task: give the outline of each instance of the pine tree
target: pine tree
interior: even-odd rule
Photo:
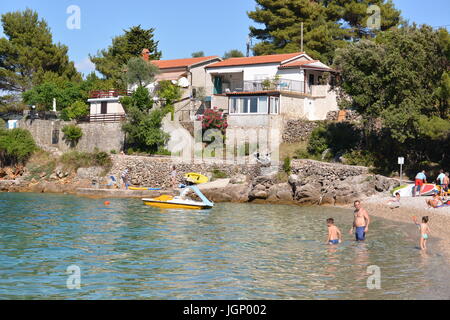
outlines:
[[[345,46],[349,40],[358,40],[372,35],[372,31],[367,28],[367,19],[371,16],[367,12],[368,7],[372,4],[380,6],[381,12],[381,30],[386,30],[400,23],[400,12],[394,8],[391,0],[269,0],[256,0],[257,5],[255,11],[248,12],[248,16],[256,22],[265,26],[262,28],[250,27],[250,34],[261,41],[253,49],[255,55],[259,55],[300,51],[301,45],[301,23],[304,22],[304,51],[313,57],[331,64],[336,49]]]
[[[126,84],[122,81],[125,69],[124,67],[131,58],[140,56],[141,53],[144,48],[148,49],[150,52],[149,60],[160,60],[162,53],[158,49],[158,41],[153,40],[155,28],[146,29],[142,29],[140,25],[129,28],[129,30],[124,30],[124,34],[113,38],[112,43],[109,47],[98,52],[96,56],[90,56],[91,61],[95,64],[96,70],[102,74],[105,78],[114,80],[118,88],[125,88]]]
[[[47,79],[56,79],[74,81],[81,81],[81,76],[76,70],[73,62],[69,61],[67,53],[69,49],[65,46],[60,44],[53,44],[51,32],[45,20],[39,20],[38,14],[29,8],[24,11],[19,11],[6,13],[1,16],[1,20],[5,37],[0,38],[0,89],[6,91],[17,93],[22,93],[36,85],[42,83]]]

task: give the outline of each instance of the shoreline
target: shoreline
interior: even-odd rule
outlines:
[[[439,252],[443,254],[450,262],[450,234],[448,230],[450,230],[450,205],[449,207],[426,209],[425,200],[432,198],[430,197],[402,198],[400,208],[391,209],[386,202],[393,197],[385,196],[375,196],[361,199],[362,207],[368,211],[369,216],[377,217],[397,222],[406,223],[413,225],[412,217],[415,215],[420,222],[422,216],[429,216],[430,220],[429,223],[431,231],[431,239],[436,239]],[[341,205],[336,207],[348,209],[352,209],[353,205]],[[418,247],[419,235],[419,231],[417,231],[416,241]]]

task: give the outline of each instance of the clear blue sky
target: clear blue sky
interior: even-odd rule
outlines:
[[[245,52],[245,45],[248,33],[248,28],[252,23],[245,12],[255,9],[255,0],[193,0],[189,1],[183,0],[129,0],[125,1],[97,0],[19,0],[10,1],[0,0],[0,13],[30,8],[37,11],[40,17],[47,21],[52,31],[55,42],[60,42],[68,46],[70,59],[75,61],[78,69],[85,73],[93,69],[92,65],[88,61],[88,54],[94,54],[100,49],[110,46],[112,38],[131,26],[141,24],[143,28],[155,27],[155,39],[159,41],[159,48],[163,53],[163,59],[171,59],[189,57],[193,51],[204,51],[206,55],[222,55],[226,51],[232,49],[238,49]],[[450,0],[394,0],[396,7],[402,11],[402,15],[411,22],[426,23],[433,26],[450,25]],[[65,12],[70,5],[78,5],[81,10],[81,30],[71,30],[66,27],[66,21],[70,15]]]

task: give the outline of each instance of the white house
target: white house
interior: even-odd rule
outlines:
[[[317,120],[324,120],[329,111],[338,110],[336,93],[330,90],[330,80],[334,75],[335,71],[319,61],[311,58],[306,53],[298,52],[296,53],[236,58],[232,58],[206,66],[209,85],[208,93],[212,95],[211,106],[224,110],[228,115],[228,121],[229,127],[269,127],[275,125],[283,126],[284,120],[296,119]]]
[[[88,100],[90,107],[90,121],[94,122],[98,121],[109,122],[119,121],[125,118],[125,112],[119,100],[121,97],[131,94],[127,91],[113,90],[100,90],[98,91],[92,91]]]
[[[159,81],[165,80],[169,80],[176,84],[182,88],[182,95],[180,101],[175,104],[175,112],[177,120],[186,121],[190,121],[194,119],[196,114],[200,108],[210,108],[211,97],[202,97],[202,99],[196,99],[201,95],[205,96],[205,89],[207,86],[207,74],[205,69],[208,65],[222,61],[221,57],[215,56],[208,56],[206,57],[189,58],[168,60],[151,60],[151,62],[158,67],[161,73],[156,76],[156,81],[148,86],[149,90],[153,90]],[[143,56],[144,60],[148,60],[148,56],[143,50]]]

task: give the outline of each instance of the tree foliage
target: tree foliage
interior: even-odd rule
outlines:
[[[122,128],[126,135],[126,146],[134,150],[153,154],[162,150],[167,142],[169,137],[162,129],[162,121],[166,114],[171,111],[170,104],[163,105],[159,108],[153,108],[153,100],[146,87],[138,87],[131,97],[121,97],[121,102],[127,113],[127,122],[123,124]],[[177,90],[172,88],[167,84],[163,84],[162,87],[157,88],[156,92],[159,98],[167,98],[169,103],[177,96],[173,93]]]
[[[66,121],[74,120],[79,119],[85,116],[89,115],[89,107],[85,102],[81,101],[75,101],[72,105],[62,110],[61,114],[61,118]]]
[[[0,128],[0,163],[2,166],[9,165],[14,165],[25,162],[37,148],[32,136],[28,130],[17,128],[10,130]]]
[[[243,57],[245,56],[243,52],[242,54],[242,51],[235,49],[233,49],[226,52],[225,53],[223,57],[223,59],[234,58],[239,57]]]
[[[38,14],[30,9],[23,11],[19,11],[6,13],[1,16],[3,31],[6,37],[0,38],[0,90],[18,93],[22,93],[36,85],[43,83],[47,79],[60,79],[68,81],[81,81],[81,76],[76,70],[73,62],[69,61],[67,53],[69,49],[63,45],[53,43],[51,32],[45,20],[39,19]]]
[[[337,51],[335,65],[340,72],[340,87],[344,96],[351,97],[343,101],[342,106],[354,109],[362,115],[364,120],[364,148],[374,155],[378,167],[393,170],[396,166],[396,157],[405,156],[409,164],[432,163],[448,163],[450,156],[450,142],[449,79],[450,37],[446,29],[434,30],[428,26],[419,26],[411,25],[381,33],[373,40],[364,40]]]
[[[30,90],[26,91],[22,96],[23,102],[29,105],[36,105],[39,110],[52,110],[53,100],[55,97],[57,104],[57,110],[62,110],[73,105],[76,101],[81,101],[85,102],[89,97],[90,92],[94,90],[109,90],[114,89],[114,85],[113,81],[100,79],[93,72],[87,76],[86,80],[80,82],[60,81],[49,81],[34,87]]]
[[[280,53],[286,53],[300,51],[301,45],[301,23],[304,22],[304,51],[313,57],[326,63],[332,61],[336,49],[345,46],[348,41],[361,39],[369,36],[373,33],[368,29],[366,22],[370,15],[366,12],[370,5],[378,5],[381,10],[381,30],[386,30],[400,23],[400,13],[394,6],[391,0],[269,0],[256,0],[257,5],[254,11],[249,12],[248,16],[257,23],[264,27],[250,27],[250,34],[261,41],[254,46],[253,50],[255,55],[260,55]]]
[[[150,62],[146,61],[140,57],[134,57],[129,60],[126,66],[126,81],[127,85],[132,86],[136,86],[145,87],[151,83],[155,80],[155,76],[160,72],[158,67]]]
[[[160,60],[162,53],[158,49],[158,43],[160,42],[154,40],[154,28],[144,29],[139,25],[131,27],[129,30],[124,30],[124,34],[113,38],[112,43],[108,48],[100,51],[94,56],[90,56],[91,61],[95,64],[96,70],[102,74],[105,78],[114,80],[116,88],[126,89],[126,85],[123,81],[124,66],[129,62],[131,58],[138,57],[144,48],[148,49],[150,52],[149,60]]]
[[[198,52],[194,52],[191,54],[192,58],[202,57],[206,56],[205,55],[203,51],[196,51]]]

